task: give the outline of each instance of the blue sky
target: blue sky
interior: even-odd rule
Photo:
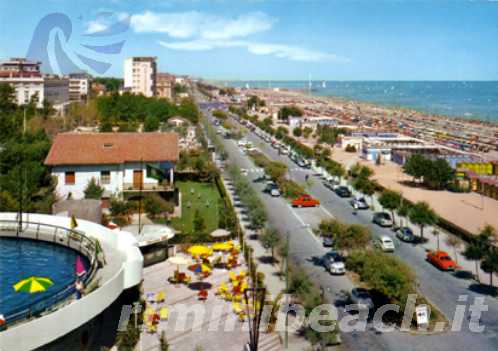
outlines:
[[[0,2],[0,58],[26,55],[35,29],[41,19],[55,11],[67,17],[72,25],[72,32],[63,34],[57,25],[48,28],[49,37],[46,45],[53,70],[57,72],[59,68],[53,49],[55,36],[60,36],[64,53],[78,66],[88,69],[82,56],[98,61],[110,64],[104,75],[111,76],[122,76],[123,58],[136,55],[157,55],[160,70],[181,74],[190,74],[212,79],[243,79],[306,80],[309,73],[313,79],[348,80],[498,80],[498,1],[442,0],[423,1],[397,0],[384,1],[320,0],[249,0],[245,1],[229,0],[198,1],[122,0],[49,0],[41,1],[18,0]],[[105,47],[99,50],[91,49],[96,46]],[[116,24],[121,24],[121,30],[116,30]]]

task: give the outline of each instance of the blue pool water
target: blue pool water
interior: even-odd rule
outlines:
[[[15,312],[44,300],[75,282],[75,261],[78,254],[77,252],[69,248],[41,241],[36,241],[23,239],[5,238],[0,238],[0,314],[4,314],[6,317]],[[30,276],[39,276],[51,278],[54,284],[44,292],[32,294],[22,292],[15,292],[13,285],[19,281]],[[86,258],[83,259],[84,264],[88,264]]]

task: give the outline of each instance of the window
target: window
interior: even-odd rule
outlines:
[[[111,180],[111,175],[110,171],[106,170],[102,171],[101,170],[100,181],[101,179],[101,184],[110,184]]]
[[[66,171],[65,174],[65,184],[68,185],[74,185],[75,183],[75,172],[73,171]]]

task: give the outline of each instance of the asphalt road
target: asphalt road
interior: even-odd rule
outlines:
[[[467,305],[471,305],[476,297],[483,297],[488,307],[488,311],[484,312],[480,321],[486,327],[483,333],[474,333],[469,330],[469,321],[465,320],[462,330],[457,332],[446,332],[434,335],[413,335],[397,331],[382,334],[369,325],[366,332],[342,333],[344,346],[351,350],[427,350],[454,351],[483,350],[498,351],[498,304],[495,299],[482,294],[476,290],[473,281],[460,279],[448,273],[440,271],[425,261],[425,250],[421,247],[404,244],[398,244],[395,254],[406,262],[415,271],[421,292],[431,301],[451,320],[460,295],[467,295]],[[266,206],[269,217],[269,223],[283,233],[288,233],[290,238],[290,256],[294,263],[305,269],[312,279],[324,288],[327,299],[332,303],[340,304],[345,292],[349,292],[354,284],[345,276],[332,276],[316,262],[326,251],[311,230],[323,218],[333,216],[345,222],[362,224],[368,227],[374,236],[387,235],[394,238],[393,233],[388,229],[381,228],[371,223],[372,211],[360,211],[355,216],[347,199],[342,199],[323,186],[320,179],[312,176],[312,171],[299,169],[288,157],[282,156],[253,133],[249,133],[245,136],[259,149],[272,159],[288,164],[290,177],[303,184],[307,173],[312,180],[312,185],[308,187],[308,192],[321,200],[320,208],[304,209],[293,209],[284,198],[274,198],[261,192],[264,184],[252,182],[254,188],[258,190]],[[232,140],[222,139],[231,161],[239,166],[251,170],[248,176],[252,181],[261,174],[254,171],[253,163]]]

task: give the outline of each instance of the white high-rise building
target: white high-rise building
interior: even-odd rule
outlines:
[[[41,62],[33,61],[23,58],[10,58],[12,59],[0,62],[0,83],[5,83],[11,85],[15,90],[16,103],[19,105],[24,105],[33,101],[38,108],[42,108],[44,99],[48,101],[58,110],[62,109],[69,100],[69,80],[58,76],[42,75],[40,68]]]
[[[89,88],[89,75],[85,73],[74,73],[68,75],[69,83],[69,101],[74,102],[86,101],[88,96]]]
[[[156,95],[156,82],[157,76],[156,57],[132,57],[126,59],[124,63],[124,89],[131,92],[134,94],[143,94],[144,96],[151,97]]]

